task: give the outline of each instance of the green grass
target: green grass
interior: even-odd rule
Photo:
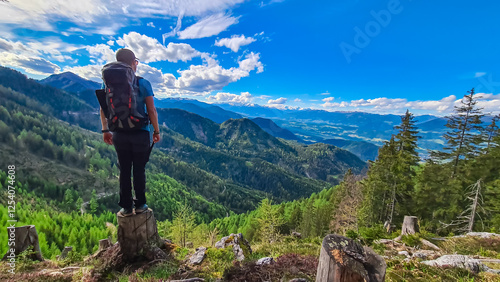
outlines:
[[[461,238],[451,238],[443,242],[439,242],[439,247],[443,249],[444,252],[454,254],[452,253],[456,253],[466,255],[477,255],[492,258],[500,259],[500,238],[485,239],[477,237],[465,237]]]

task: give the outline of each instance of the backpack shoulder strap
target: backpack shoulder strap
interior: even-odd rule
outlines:
[[[139,87],[139,80],[144,79],[144,78],[140,76],[136,76],[137,80],[136,78],[137,83],[137,87]]]

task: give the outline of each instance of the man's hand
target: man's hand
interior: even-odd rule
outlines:
[[[112,137],[113,136],[112,133],[108,132],[104,132],[106,133],[103,133],[103,138],[104,142],[110,145],[112,145],[113,144]]]
[[[160,139],[160,134],[153,134],[153,142],[155,143],[159,142],[161,138]]]

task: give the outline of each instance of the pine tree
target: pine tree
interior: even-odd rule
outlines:
[[[378,157],[375,162],[371,162],[367,179],[363,181],[363,192],[364,198],[362,207],[359,211],[360,218],[364,224],[370,225],[379,222],[385,222],[388,226],[392,225],[395,216],[400,217],[410,213],[412,206],[411,194],[414,192],[414,186],[415,168],[418,164],[419,158],[417,150],[418,131],[415,125],[414,117],[408,110],[405,115],[401,117],[401,125],[394,127],[400,131],[380,148]]]
[[[82,208],[83,203],[83,199],[80,197],[79,196],[76,202],[76,206],[79,211],[81,211],[81,215],[83,215],[83,206]]]
[[[345,235],[348,230],[358,231],[358,221],[357,212],[363,198],[360,181],[359,177],[352,174],[350,168],[346,174],[345,174],[342,182],[337,187],[331,196],[330,202],[332,203],[333,212],[332,215],[332,220],[330,223],[330,230],[337,234]]]
[[[279,228],[284,222],[283,217],[280,213],[278,209],[272,207],[272,201],[266,198],[261,201],[258,210],[258,215],[259,229],[258,233],[260,236],[262,242],[267,243],[273,243],[279,241]]]
[[[414,203],[414,214],[418,216],[420,221],[429,228],[434,231],[441,226],[441,222],[449,222],[455,218],[461,211],[460,204],[462,197],[462,182],[455,178],[450,178],[452,167],[448,165],[439,164],[430,158],[422,167],[416,177],[416,182],[414,195],[413,199]]]
[[[381,222],[386,218],[391,196],[391,192],[393,191],[394,175],[391,171],[392,167],[393,167],[397,149],[393,135],[390,140],[386,142],[379,150],[379,153],[376,161],[370,162],[367,179],[362,181],[363,189],[363,201],[360,209],[357,213],[362,224],[368,226]]]
[[[173,234],[172,234],[175,239],[179,242],[182,247],[185,247],[188,238],[195,226],[195,214],[187,203],[185,203],[179,207],[173,220],[171,229]]]
[[[434,154],[437,157],[442,160],[452,160],[452,172],[451,177],[455,176],[459,173],[460,163],[460,159],[469,160],[478,155],[479,150],[479,146],[484,140],[484,136],[480,133],[484,131],[481,125],[483,121],[480,119],[484,116],[482,113],[482,108],[477,107],[477,96],[473,96],[476,94],[473,87],[467,96],[466,94],[461,101],[461,106],[455,106],[455,115],[449,116],[447,117],[448,121],[446,125],[450,131],[443,135],[447,142],[447,144],[444,148],[445,152]]]
[[[496,146],[496,143],[494,142],[494,138],[498,136],[500,136],[500,129],[497,123],[500,119],[500,114],[498,115],[493,117],[492,120],[491,124],[487,126],[485,130],[486,132],[486,144],[485,153],[487,154],[492,146]]]
[[[92,191],[91,198],[89,204],[91,214],[95,214],[97,211],[98,206],[96,190],[94,188]]]

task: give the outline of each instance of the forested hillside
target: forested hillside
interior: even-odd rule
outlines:
[[[388,230],[397,230],[402,224],[403,216],[408,215],[418,216],[421,230],[442,235],[457,234],[474,231],[498,232],[500,228],[500,134],[498,123],[500,116],[493,117],[490,123],[483,123],[483,114],[476,104],[478,97],[472,89],[464,98],[461,105],[447,119],[445,139],[448,141],[444,151],[432,151],[432,157],[421,163],[417,150],[419,137],[413,114],[408,111],[401,119],[401,123],[395,127],[395,134],[379,151],[379,157],[370,166],[366,177],[357,176],[348,171],[339,187],[321,191],[307,199],[284,203],[274,206],[276,220],[280,222],[277,234],[288,234],[292,230],[296,230],[308,236],[323,236],[330,232],[351,236],[360,236],[366,239],[384,236],[383,225]],[[215,220],[210,224],[223,232],[242,232],[251,238],[258,236],[259,224],[258,218],[264,216],[262,208],[269,203],[264,203],[255,211]]]

